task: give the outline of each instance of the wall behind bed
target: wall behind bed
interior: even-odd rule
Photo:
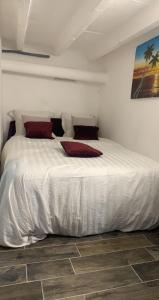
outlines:
[[[7,133],[9,118],[6,114],[13,109],[36,110],[46,110],[58,112],[69,112],[85,114],[86,113],[97,115],[100,95],[100,86],[94,84],[50,79],[31,76],[27,76],[14,74],[4,73],[2,77],[3,83],[3,112],[4,134],[5,138]],[[43,64],[47,64],[55,66],[75,68],[92,71],[99,71],[103,70],[103,65],[98,62],[98,63],[89,62],[82,54],[74,50],[72,50],[65,53],[65,55],[58,57],[52,57],[48,60],[44,59],[42,60],[33,58],[14,55],[3,55],[3,59],[9,59],[19,61],[31,62]]]
[[[0,40],[0,149],[1,151],[2,141],[2,84],[1,80],[2,82],[1,66],[1,37]]]
[[[141,153],[159,161],[159,107],[159,98],[152,98],[132,100],[130,97],[134,64],[136,46],[141,43],[159,34],[159,30],[154,31],[149,33],[120,48],[106,56],[105,57],[105,65],[106,71],[109,75],[109,80],[103,92],[103,97],[100,104],[100,125],[103,136],[108,137],[124,145],[130,149]]]

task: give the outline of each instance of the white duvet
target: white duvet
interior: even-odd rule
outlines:
[[[3,172],[0,185],[0,245],[18,247],[30,244],[44,238],[47,233],[75,236],[81,236],[95,234],[115,230],[128,231],[152,228],[159,225],[159,164],[145,157],[130,151],[119,145],[109,140],[103,139],[99,141],[82,141],[102,151],[103,155],[97,158],[76,158],[68,157],[64,152],[59,140],[42,140],[30,139],[20,136],[15,136],[8,141],[4,148],[2,156],[2,164]]]

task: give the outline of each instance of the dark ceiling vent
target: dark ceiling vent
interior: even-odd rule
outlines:
[[[50,58],[50,55],[37,53],[33,53],[19,50],[14,50],[2,49],[2,53],[10,53],[23,55],[36,57],[41,58]]]
[[[54,80],[61,81],[67,81],[72,82],[76,82],[78,80],[66,78],[56,77],[54,77]]]

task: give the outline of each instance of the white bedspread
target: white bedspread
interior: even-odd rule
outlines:
[[[77,158],[67,157],[63,149],[58,140],[44,140],[28,139],[21,136],[15,136],[5,145],[2,157],[3,173],[0,185],[0,245],[18,247],[30,244],[45,237],[47,233],[77,236],[81,236],[95,234],[115,230],[128,231],[151,228],[159,225],[159,164],[145,157],[130,151],[119,145],[109,140],[103,139],[99,141],[82,141],[102,151],[104,155],[97,158]]]

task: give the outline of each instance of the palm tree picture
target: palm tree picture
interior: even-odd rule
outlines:
[[[132,86],[131,97],[133,99],[146,98],[155,97],[159,97],[159,36],[156,37],[138,46],[136,50],[135,61],[135,65],[134,69]]]
[[[159,52],[158,52],[154,55],[152,55],[152,57],[149,63],[152,67],[152,68],[155,67],[156,67],[156,66],[159,61]]]
[[[148,46],[144,53],[144,59],[147,61],[149,61],[153,53],[154,49],[154,45],[152,44],[149,46]]]

